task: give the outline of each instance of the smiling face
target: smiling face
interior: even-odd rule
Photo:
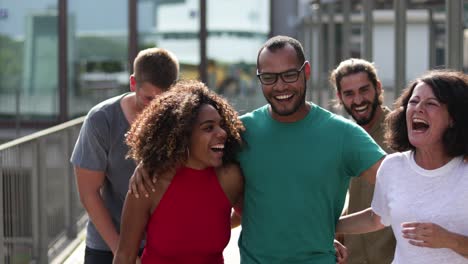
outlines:
[[[336,93],[338,97],[346,110],[360,126],[366,126],[371,125],[377,120],[376,112],[380,110],[379,105],[380,107],[379,97],[382,92],[381,84],[377,80],[377,87],[374,87],[373,83],[370,81],[366,72],[360,72],[352,74],[346,76],[341,79],[340,84],[341,90]]]
[[[427,84],[423,82],[419,82],[415,87],[407,105],[406,118],[407,129],[409,142],[417,149],[427,149],[431,151],[444,150],[443,141],[443,135],[452,122],[452,120],[448,112],[447,105],[441,103],[435,96],[431,87]]]
[[[297,81],[290,83],[284,82],[282,78],[278,77],[276,83],[268,85],[262,84],[263,95],[270,105],[272,118],[281,122],[293,122],[301,119],[308,113],[308,109],[305,103],[306,83],[310,73],[310,65],[307,61],[299,75]],[[273,52],[265,48],[261,52],[259,56],[258,65],[259,73],[280,73],[292,70],[297,70],[301,68],[301,64],[298,60],[295,49],[287,43],[284,47]]]
[[[227,135],[226,131],[222,128],[222,119],[218,112],[212,105],[204,104],[200,108],[197,118],[193,126],[191,134],[189,151],[189,155],[186,166],[195,169],[203,169],[209,167],[216,167],[222,165],[222,159]]]

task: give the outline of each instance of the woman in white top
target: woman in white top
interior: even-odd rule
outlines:
[[[387,119],[388,125],[386,134],[387,142],[391,148],[401,152],[387,156],[381,165],[377,175],[377,181],[371,207],[363,211],[340,218],[337,227],[337,233],[363,233],[375,231],[391,225],[397,241],[394,263],[468,263],[468,163],[463,161],[463,156],[468,157],[468,76],[460,72],[450,71],[431,71],[410,84],[397,101],[395,109]]]

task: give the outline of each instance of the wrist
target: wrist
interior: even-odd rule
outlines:
[[[448,239],[447,243],[447,247],[452,250],[457,251],[460,245],[460,241],[458,240],[458,236],[454,233],[447,231],[447,239]]]
[[[118,248],[118,242],[113,242],[112,245],[109,246],[110,249],[114,256],[116,255]]]

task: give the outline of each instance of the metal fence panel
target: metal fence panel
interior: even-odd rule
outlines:
[[[0,263],[47,263],[56,255],[77,235],[77,230],[83,227],[82,217],[86,214],[79,201],[72,169],[69,159],[72,147],[78,136],[83,117],[63,124],[5,144],[0,145],[0,212]]]

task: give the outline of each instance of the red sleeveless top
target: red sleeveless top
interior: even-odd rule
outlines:
[[[224,263],[222,252],[229,242],[230,236],[230,224],[231,204],[221,187],[213,167],[202,170],[197,170],[185,167],[178,170],[162,198],[153,213],[147,225],[147,234],[145,248],[141,258],[142,264],[175,264],[179,263],[202,264],[217,264]]]

